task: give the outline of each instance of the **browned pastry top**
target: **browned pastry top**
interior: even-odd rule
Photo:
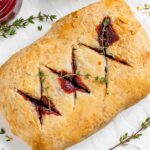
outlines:
[[[11,127],[12,131],[31,145],[33,150],[62,150],[82,140],[104,126],[116,115],[121,111],[137,102],[150,92],[150,42],[146,34],[141,26],[135,18],[128,5],[122,0],[103,0],[103,1],[95,3],[80,10],[70,14],[56,22],[48,33],[43,37],[29,46],[23,49],[10,58],[0,69],[0,111],[3,113]]]

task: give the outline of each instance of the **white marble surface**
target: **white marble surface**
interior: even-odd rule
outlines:
[[[68,150],[107,150],[118,142],[120,135],[126,132],[132,133],[132,132],[137,130],[140,126],[140,124],[146,117],[150,116],[150,95],[136,105],[125,111],[121,113],[108,125],[103,129],[82,142],[67,149]],[[19,14],[18,17],[27,17],[33,14],[37,14],[40,11],[52,14],[56,14],[58,19],[65,15],[71,12],[96,1],[97,0],[24,0],[23,5]],[[19,30],[15,36],[7,39],[0,39],[0,64],[3,64],[11,55],[34,41],[46,33],[50,27],[49,23],[43,25],[43,30],[40,32],[38,32],[36,27],[40,24],[38,22],[36,25],[30,26],[24,30]],[[0,150],[4,148],[6,150],[32,150],[29,146],[20,139],[12,134],[8,125],[4,118],[0,115],[0,128],[5,127],[7,134],[13,137],[15,139],[11,142],[6,142],[5,139],[6,139],[4,135],[0,135]],[[149,128],[144,132],[143,136],[139,139],[132,141],[128,146],[124,147],[120,147],[116,150],[150,150],[150,141],[149,143],[150,135],[150,128]],[[135,15],[140,21],[147,32],[150,36],[150,17],[142,13],[136,12],[136,7],[145,3],[149,3],[150,5],[150,0],[127,0],[128,4],[132,7],[132,9],[135,13]]]

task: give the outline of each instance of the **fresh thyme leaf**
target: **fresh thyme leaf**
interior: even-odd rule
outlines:
[[[40,78],[44,77],[44,73],[41,71],[40,70],[38,74]]]
[[[100,80],[101,83],[108,83],[107,78],[105,77],[101,77]]]
[[[43,21],[43,16],[41,12],[39,12],[38,17],[39,20],[42,21]]]
[[[136,134],[132,136],[134,138],[132,139],[137,139],[141,136],[143,135],[141,134]]]
[[[38,30],[41,31],[42,30],[42,26],[38,26]]]
[[[145,121],[145,122],[149,123],[150,121],[150,117],[148,117]]]
[[[51,87],[48,86],[44,88],[46,89],[44,90],[47,90]]]
[[[7,25],[9,24],[4,24],[6,25],[1,26],[1,28],[4,32],[8,33],[10,30],[9,26]]]
[[[40,71],[39,71],[38,75],[40,78],[42,83],[43,82],[44,82],[46,78],[44,74],[44,72]]]
[[[36,22],[33,21],[34,19],[33,15],[29,17],[28,20],[29,23],[34,24]]]
[[[90,75],[91,74],[85,74],[85,78],[88,79],[89,79]]]
[[[47,96],[47,100],[50,101],[51,99],[51,97],[49,96]]]
[[[3,32],[1,36],[4,38],[7,38],[6,34],[4,33]]]
[[[105,26],[108,26],[110,21],[109,20],[108,18],[105,18],[103,22],[104,27]]]
[[[98,75],[97,77],[96,75],[95,80],[98,81],[99,79]]]
[[[21,18],[16,20],[15,20],[12,25],[16,27],[17,29],[21,27],[23,25],[24,28],[25,26],[25,24],[23,24],[24,20],[25,19]]]
[[[142,121],[141,128],[144,129],[145,129],[150,126],[150,117],[148,117],[143,123]]]
[[[7,143],[8,142],[13,140],[13,138],[7,135],[5,136],[6,138]]]
[[[0,134],[5,134],[6,133],[4,129],[2,127],[0,130]]]
[[[52,22],[54,20],[57,19],[56,15],[51,15],[50,18]]]
[[[14,29],[10,30],[9,36],[10,34],[11,36],[15,34],[16,34],[16,30]]]
[[[128,133],[125,133],[124,135],[120,137],[120,143],[122,144],[126,143],[125,142],[128,137]]]
[[[76,71],[76,75],[79,76],[80,75],[80,71]]]

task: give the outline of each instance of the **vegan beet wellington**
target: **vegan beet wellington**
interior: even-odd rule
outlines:
[[[46,35],[31,45],[23,49],[8,60],[0,69],[0,110],[6,118],[13,132],[29,144],[33,150],[62,150],[82,140],[103,127],[121,111],[136,103],[150,92],[150,42],[145,32],[142,27],[135,18],[128,5],[122,0],[102,0],[73,13],[57,21]]]

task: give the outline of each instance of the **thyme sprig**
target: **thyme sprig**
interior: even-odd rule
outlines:
[[[102,77],[96,76],[94,77],[89,74],[80,74],[82,73],[78,70],[73,74],[66,74],[61,76],[61,78],[74,76],[74,75],[78,76],[82,76],[86,79],[92,78],[96,81],[102,83],[108,83],[107,79],[105,78],[107,77]]]
[[[130,136],[128,133],[126,133],[120,137],[120,140],[118,144],[108,150],[113,150],[118,147],[120,146],[124,146],[128,144],[126,143],[128,143],[132,140],[134,139],[138,139],[142,136],[141,131],[143,131],[143,130],[148,128],[150,125],[150,118],[149,116],[146,120],[145,118],[145,121],[141,123],[141,126],[139,130],[134,133],[133,132]]]
[[[38,73],[39,78],[40,78],[42,83],[45,82],[46,78],[46,76],[43,71],[40,70]],[[47,98],[49,108],[48,108],[51,112],[51,99],[53,99],[49,96],[47,96],[46,95],[46,100]],[[46,85],[45,90],[47,93],[47,95],[48,95],[48,89],[51,87],[47,86]]]
[[[64,77],[68,78],[72,76],[82,76],[86,79],[90,79],[91,78],[98,82],[103,83],[108,83],[107,79],[105,78],[107,77],[102,77],[96,76],[94,77],[89,74],[83,74],[78,70],[74,73],[68,73],[64,75],[62,73],[61,78],[66,78]],[[38,75],[41,79],[41,82],[44,82],[46,79],[46,74],[45,76],[44,72],[40,71],[39,70]],[[48,86],[44,88],[46,89],[44,90],[47,90],[51,87]]]
[[[102,51],[103,56],[104,54],[105,63],[106,61],[105,72],[105,77],[100,78],[96,77],[95,78],[96,81],[100,80],[101,82],[106,84],[106,88],[108,83],[107,74],[107,63],[106,54],[106,50],[108,47],[105,42],[106,38],[105,35],[107,27],[110,23],[110,22],[109,18],[105,18],[103,21],[102,35],[100,36],[101,46],[99,50],[100,51]]]
[[[0,24],[0,37],[7,38],[7,37],[15,35],[18,29],[22,28],[26,28],[27,26],[31,24],[35,24],[35,20],[37,20],[41,22],[55,21],[54,20],[56,19],[56,15],[50,15],[39,12],[37,16],[33,16],[33,15],[29,17],[26,19],[22,18],[22,17],[18,19],[17,19],[11,24],[5,23],[7,24]],[[37,27],[40,32],[42,30],[42,26],[39,26]]]
[[[108,48],[105,44],[104,41],[106,40],[104,36],[105,36],[106,28],[109,24],[110,22],[111,21],[107,18],[105,18],[103,22],[102,35],[100,38],[101,42],[100,52],[101,51],[102,51],[104,56],[106,55],[106,51],[104,51]]]

